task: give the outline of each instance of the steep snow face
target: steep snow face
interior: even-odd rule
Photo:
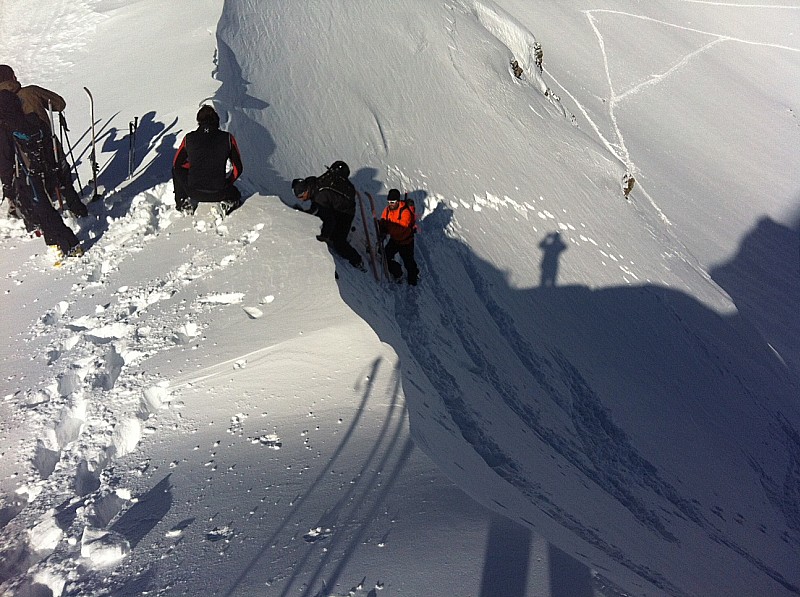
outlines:
[[[642,143],[654,128],[652,118],[629,109],[679,76],[701,77],[686,70],[730,39],[723,33],[693,49],[669,47],[663,74],[648,79],[624,70],[611,48],[625,28],[602,34],[605,12],[578,13],[598,51],[590,81],[607,100],[585,108],[579,78],[561,85],[572,101],[555,101],[544,74],[515,79],[508,64],[515,57],[531,72],[529,51],[538,37],[524,23],[490,2],[404,3],[377,11],[357,1],[335,11],[325,5],[301,9],[286,2],[257,7],[247,2],[225,7],[219,44],[231,52],[219,67],[224,101],[245,106],[230,118],[245,131],[249,153],[269,157],[273,171],[260,171],[253,180],[286,188],[288,178],[317,171],[338,157],[356,165],[356,186],[379,196],[392,185],[409,191],[422,207],[422,230],[418,242],[426,283],[417,295],[397,301],[393,313],[400,339],[387,334],[402,360],[414,363],[415,372],[403,382],[415,436],[446,471],[470,492],[476,473],[487,483],[502,481],[494,496],[471,490],[484,504],[517,502],[517,515],[571,553],[588,553],[587,562],[631,587],[641,583],[669,594],[726,593],[747,582],[757,591],[795,592],[794,554],[779,536],[794,533],[798,520],[782,494],[795,466],[796,381],[755,330],[737,317],[728,296],[711,281],[691,247],[709,247],[723,237],[717,227],[702,237],[686,221],[712,222],[716,215],[680,205],[673,197],[698,191],[697,180],[666,181],[673,165],[649,157]],[[343,297],[378,330],[382,322],[342,283]],[[630,203],[625,201],[619,184],[626,169],[638,177]],[[664,60],[650,51],[636,67],[646,73]],[[484,463],[477,469],[456,464],[471,450]],[[681,103],[667,89],[655,102],[663,107]],[[664,134],[670,155],[685,136]],[[455,431],[442,447],[438,422]],[[650,17],[633,19],[653,27],[665,23]],[[436,417],[430,418],[430,395],[436,395]],[[720,156],[714,140],[705,149]]]

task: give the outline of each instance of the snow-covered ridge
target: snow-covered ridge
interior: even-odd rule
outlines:
[[[403,594],[756,595],[798,594],[797,445],[797,219],[785,219],[787,179],[771,176],[769,201],[716,159],[733,154],[732,169],[793,163],[796,94],[778,76],[794,72],[785,28],[756,26],[774,9],[703,3],[585,5],[507,0],[316,3],[194,0],[190,11],[184,2],[97,0],[90,6],[103,16],[94,35],[61,49],[77,75],[52,81],[78,107],[87,80],[99,99],[102,181],[108,192],[87,221],[72,221],[89,252],[55,272],[40,241],[0,217],[4,305],[14,313],[3,355],[0,532],[2,590],[27,594],[300,594],[312,596]],[[349,161],[357,187],[383,203],[388,187],[398,187],[416,200],[421,222],[416,246],[423,277],[417,289],[385,284],[344,265],[315,240],[319,220],[291,209],[290,179],[320,172],[333,158]],[[183,217],[174,210],[168,180],[170,152],[204,101],[213,101],[244,151],[247,201],[228,221]],[[140,115],[139,169],[126,181],[125,124]],[[714,241],[738,249],[710,269],[696,251]],[[729,144],[714,146],[716,113],[736,126]],[[626,201],[620,178],[633,165],[638,183]],[[351,241],[365,255],[365,228],[357,215]],[[65,0],[47,0],[65,25],[73,23]],[[771,41],[735,51],[758,28]],[[583,120],[573,127],[549,87]],[[541,41],[547,67],[536,72],[536,44]],[[680,171],[700,172],[717,186],[705,186]],[[740,142],[753,128],[766,145]],[[69,111],[76,134],[89,123]],[[524,67],[521,80],[509,68],[514,58]],[[726,43],[712,43],[708,31],[726,35]],[[690,209],[678,209],[680,196],[694,199]],[[713,112],[696,98],[714,97]],[[51,82],[29,70],[29,82]]]

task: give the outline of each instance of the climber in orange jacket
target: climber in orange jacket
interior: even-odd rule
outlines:
[[[391,189],[388,194],[387,201],[387,207],[383,210],[379,223],[379,230],[389,238],[384,248],[385,256],[390,274],[399,282],[402,276],[402,269],[399,263],[393,258],[399,253],[406,270],[408,284],[413,286],[417,284],[419,270],[414,257],[415,248],[414,237],[416,225],[416,218],[414,210],[407,199],[402,199],[399,189]]]

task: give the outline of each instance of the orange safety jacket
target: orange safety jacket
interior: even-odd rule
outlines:
[[[415,215],[412,210],[405,201],[400,201],[399,205],[397,209],[392,210],[387,206],[382,213],[381,218],[384,223],[383,227],[392,240],[401,245],[410,244],[413,240],[415,225]]]

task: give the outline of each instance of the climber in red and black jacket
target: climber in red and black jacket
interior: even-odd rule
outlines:
[[[231,133],[219,129],[220,120],[216,111],[210,105],[203,105],[197,113],[198,128],[186,135],[176,153],[173,162],[173,182],[177,209],[185,213],[193,213],[200,202],[219,202],[224,214],[227,215],[241,205],[241,194],[234,183],[242,173],[243,167],[240,153],[235,138]],[[228,171],[228,162],[232,165],[232,170]]]

